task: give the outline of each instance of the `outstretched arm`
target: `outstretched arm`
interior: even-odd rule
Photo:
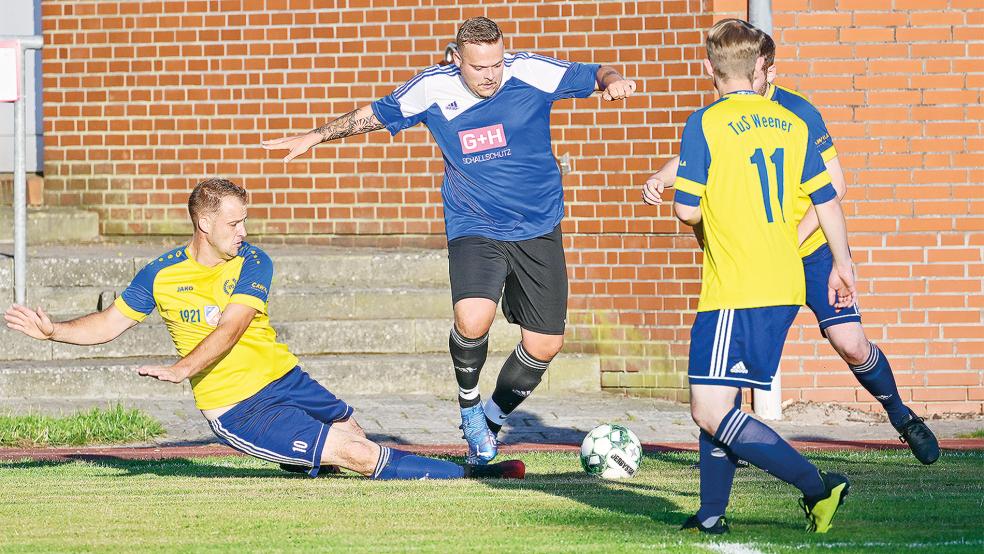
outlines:
[[[646,204],[653,205],[661,205],[663,201],[661,195],[665,188],[671,188],[676,179],[679,163],[679,156],[675,156],[669,160],[654,174],[645,183],[643,189],[643,199]]]
[[[178,383],[196,374],[226,355],[240,339],[245,332],[258,310],[243,304],[231,303],[224,310],[216,328],[199,343],[191,352],[171,366],[141,366],[137,370],[140,375],[153,377],[159,380]]]
[[[609,66],[601,66],[596,73],[596,78],[599,88],[604,92],[602,96],[604,100],[609,101],[624,99],[632,95],[636,89],[636,84],[634,81],[625,79],[617,70]]]
[[[846,181],[838,158],[836,157],[824,163],[831,178],[831,183],[836,191],[838,200],[843,199],[846,193]],[[801,244],[815,232],[821,226],[815,210],[812,205],[805,214],[798,225],[798,244]]]
[[[288,162],[305,153],[313,147],[323,142],[334,140],[382,129],[384,125],[378,120],[370,105],[366,105],[344,115],[318,128],[302,134],[262,141],[261,146],[267,150],[279,150],[286,149],[290,151],[283,161]]]
[[[78,345],[92,345],[106,343],[118,337],[138,322],[125,316],[119,309],[112,305],[107,309],[64,322],[52,322],[46,312],[39,306],[35,311],[21,305],[14,304],[4,313],[7,327],[39,340],[47,340]]]

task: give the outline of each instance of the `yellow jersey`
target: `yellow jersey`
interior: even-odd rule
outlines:
[[[276,342],[276,334],[269,321],[267,306],[273,271],[272,260],[261,249],[244,242],[236,257],[213,267],[203,266],[188,255],[187,247],[176,248],[154,259],[139,272],[115,302],[115,306],[129,318],[140,322],[157,307],[180,356],[185,357],[215,328],[225,307],[231,303],[245,304],[257,310],[245,333],[226,355],[190,378],[197,407],[204,410],[231,405],[248,398],[273,381],[281,377],[299,363],[286,345]]]
[[[817,148],[811,144],[808,126],[800,117],[776,103],[750,91],[739,91],[725,96],[690,116],[683,130],[675,202],[701,208],[705,240],[702,287],[697,311],[791,305],[802,305],[805,301],[805,281],[801,259],[798,253],[796,203],[800,194],[807,194],[816,205],[834,199],[836,195]]]
[[[810,141],[818,150],[824,162],[828,162],[838,156],[823,119],[818,109],[809,102],[806,97],[795,91],[775,85],[770,84],[765,96],[789,110],[806,122],[810,135]],[[805,257],[814,252],[827,242],[821,229],[817,229],[799,246],[799,253],[801,257]],[[795,211],[797,223],[801,220],[811,206],[811,201],[808,194],[802,193],[797,198]]]

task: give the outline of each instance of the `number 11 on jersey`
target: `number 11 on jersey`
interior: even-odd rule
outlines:
[[[770,198],[770,191],[771,189],[767,164],[763,151],[759,147],[749,159],[757,167],[762,191],[764,205],[768,222],[770,223],[774,222]],[[769,158],[772,162],[774,166],[777,183],[777,195],[780,212],[783,222],[785,222],[783,207],[784,187],[783,160],[784,153],[783,148],[777,148]]]

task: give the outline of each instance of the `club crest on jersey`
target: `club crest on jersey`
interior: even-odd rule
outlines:
[[[213,305],[206,305],[203,310],[206,323],[212,326],[217,326],[221,317],[221,310],[219,306]]]
[[[226,280],[223,285],[223,291],[228,295],[232,295],[233,291],[234,291],[237,284],[238,280],[234,278]]]
[[[463,154],[467,154],[503,147],[507,145],[504,129],[502,124],[498,124],[479,128],[458,132]]]

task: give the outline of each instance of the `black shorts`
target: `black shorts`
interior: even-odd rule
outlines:
[[[552,335],[563,335],[565,331],[568,290],[568,282],[561,230],[559,224],[551,233],[536,238],[520,241],[503,241],[477,236],[460,237],[449,242],[449,268],[453,304],[465,298],[486,298],[495,302],[502,298],[502,311],[508,321],[534,332]]]

